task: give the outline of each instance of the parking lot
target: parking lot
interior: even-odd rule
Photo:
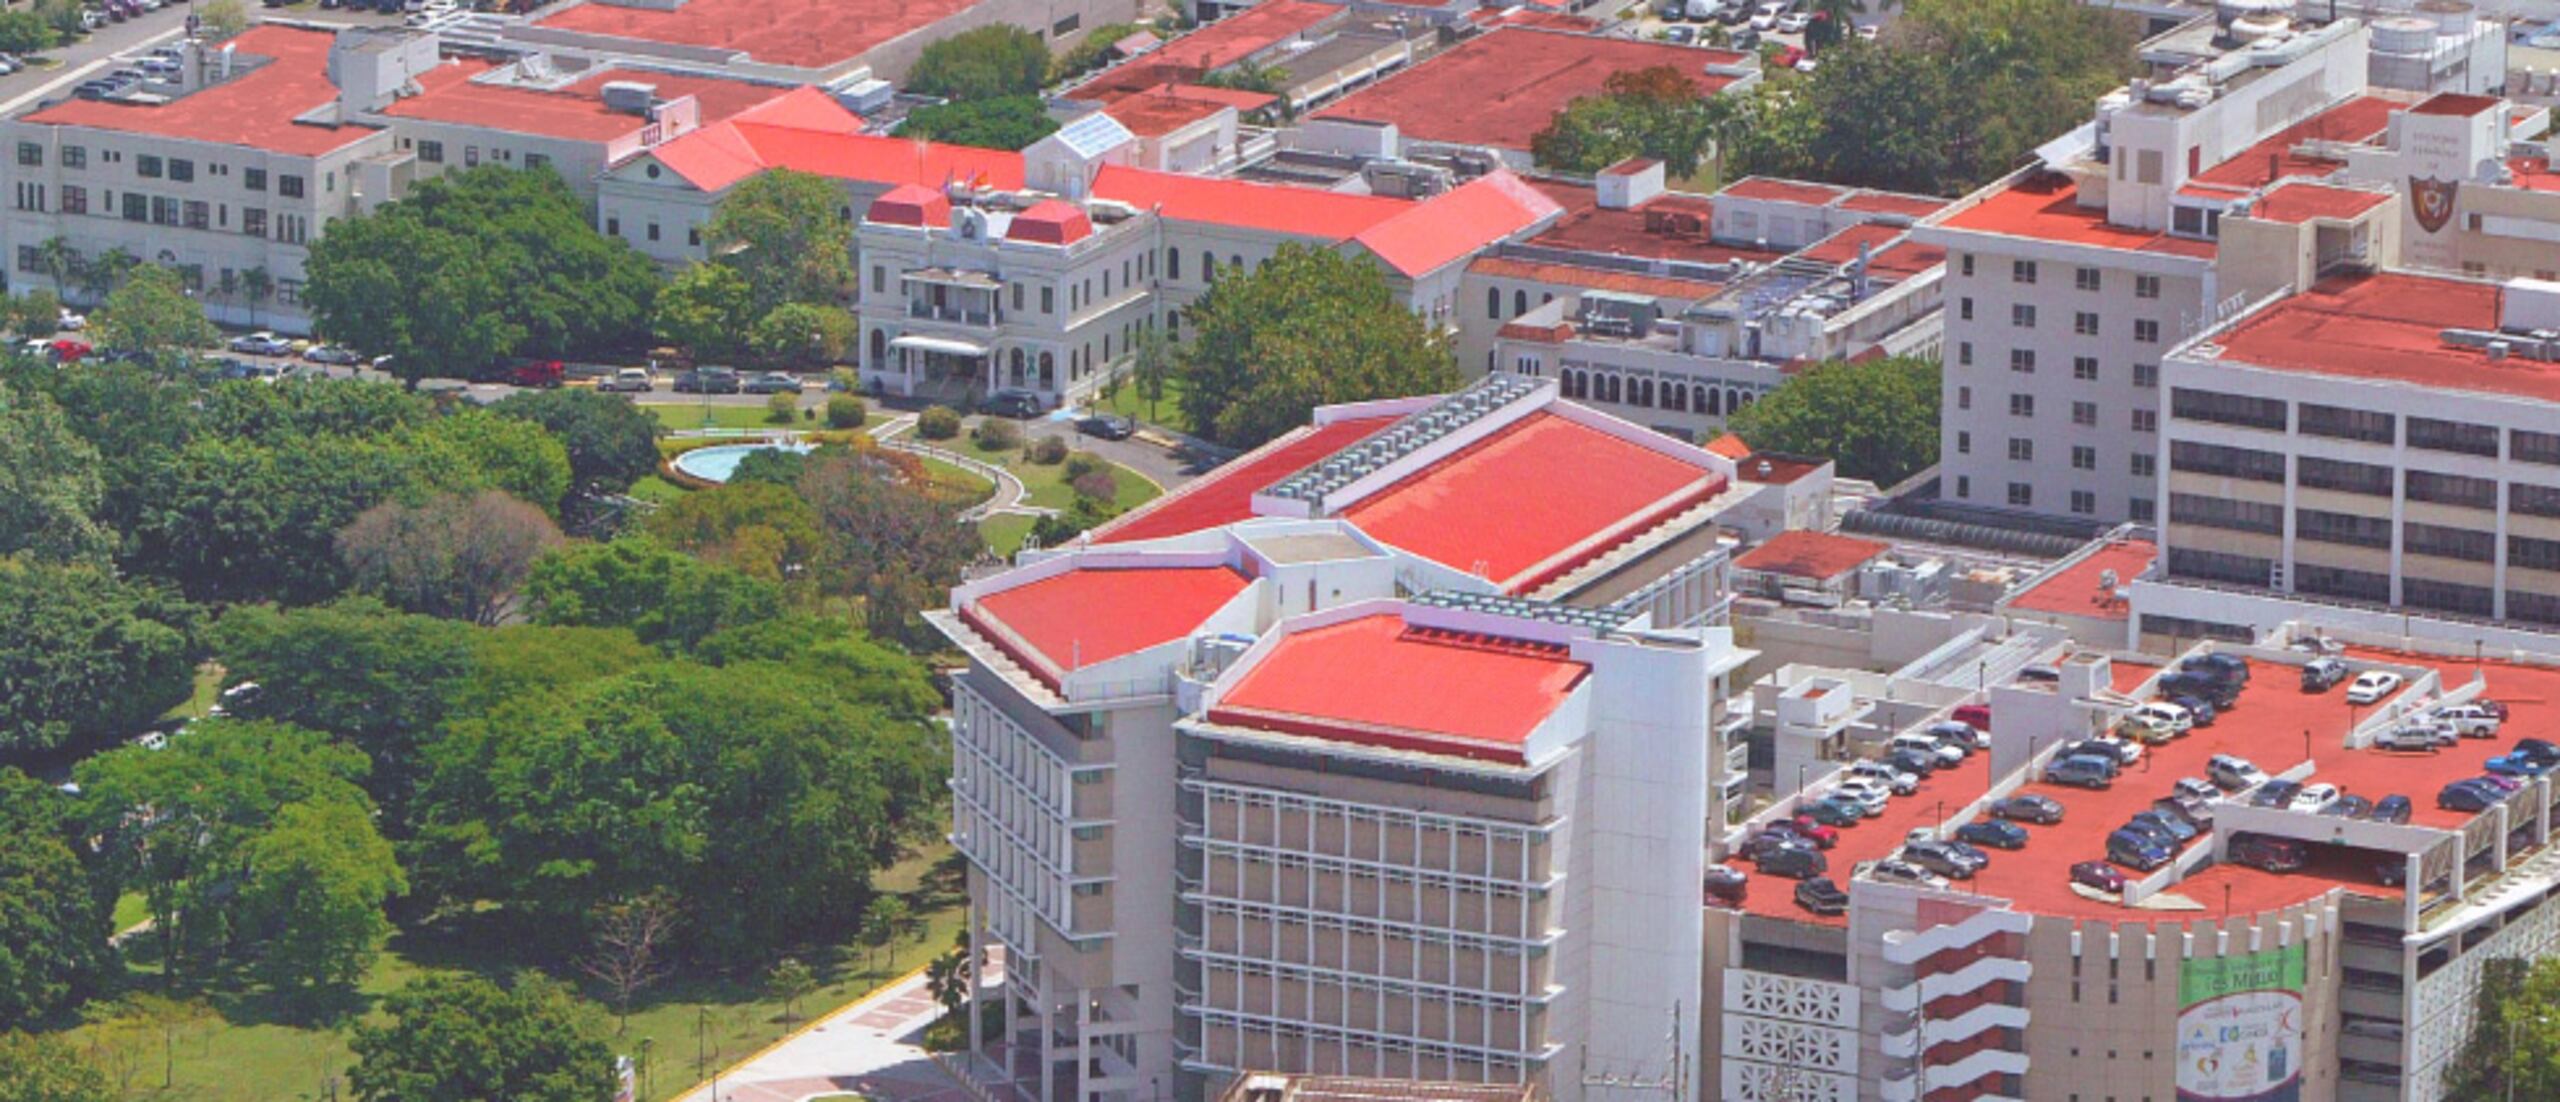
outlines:
[[[1770,0],[1705,0],[1694,10],[1684,2],[1674,16],[1672,4],[1660,2],[1644,5],[1638,17],[1619,25],[1618,32],[1634,37],[1702,45],[1721,45],[1737,49],[1754,49],[1770,45],[1800,51],[1805,48],[1803,26],[1810,21],[1810,5],[1802,1],[1778,4],[1778,10],[1764,13],[1762,9]],[[1891,11],[1877,11],[1857,17],[1860,28],[1879,28],[1891,19]]]

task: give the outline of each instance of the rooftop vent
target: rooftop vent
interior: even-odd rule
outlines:
[[[652,83],[636,81],[609,81],[601,87],[602,101],[610,111],[644,116],[656,102],[657,86]]]
[[[1264,491],[1275,497],[1320,504],[1324,497],[1410,454],[1496,409],[1533,394],[1541,383],[1512,375],[1492,375],[1411,415],[1320,462],[1287,477]]]

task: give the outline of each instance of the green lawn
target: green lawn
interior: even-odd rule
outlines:
[[[720,429],[824,428],[823,421],[796,419],[785,426],[767,421],[767,411],[763,405],[727,405],[704,403],[647,403],[639,407],[654,416],[669,430]]]
[[[641,500],[663,504],[680,498],[689,491],[658,475],[652,474],[642,478],[631,487],[630,495]]]
[[[1020,449],[992,450],[981,448],[971,434],[965,433],[956,440],[942,442],[945,446],[1009,471],[1022,481],[1027,492],[1027,504],[1063,510],[1073,504],[1074,491],[1063,479],[1064,464],[1047,465],[1031,463],[1022,456]],[[1160,495],[1161,490],[1144,477],[1115,464],[1111,468],[1116,487],[1114,506],[1123,511]],[[1033,431],[1032,439],[1051,430],[1045,424]]]
[[[1150,415],[1150,405],[1139,393],[1134,385],[1123,385],[1111,401],[1097,403],[1100,408],[1181,433],[1189,433],[1191,428],[1180,405],[1183,383],[1179,378],[1167,378],[1161,400],[1153,404],[1153,416]]]
[[[1017,552],[1035,524],[1035,517],[1009,513],[990,516],[980,523],[980,531],[983,539],[996,554],[1009,560]]]
[[[207,661],[195,670],[193,688],[189,699],[165,712],[162,719],[204,716],[218,698],[224,676],[222,667]]]
[[[112,926],[115,931],[121,932],[151,917],[146,897],[141,892],[128,892],[119,896],[113,909]]]
[[[852,1001],[888,980],[920,966],[950,945],[965,916],[961,866],[948,845],[936,841],[878,876],[880,887],[906,895],[920,925],[890,953],[850,946],[800,954],[823,980],[818,990],[800,1001],[798,1019],[786,1020],[781,1004],[763,993],[760,974],[677,977],[642,995],[617,1046],[636,1054],[646,1040],[654,1066],[644,1084],[649,1099],[672,1099],[699,1083],[704,1061],[723,1066],[758,1052],[812,1016]],[[305,1024],[284,1014],[262,991],[216,993],[208,1000],[221,1014],[204,1027],[181,1031],[175,1043],[173,1097],[208,1102],[278,1102],[329,1097],[332,1078],[343,1097],[343,1074],[351,1061],[346,1029]],[[432,970],[472,970],[500,976],[518,965],[494,939],[451,933],[397,936],[359,990],[365,1004]],[[69,1037],[79,1047],[133,1048],[124,1062],[148,1070],[135,1078],[136,1088],[158,1087],[161,1039],[83,1025]],[[150,983],[148,973],[137,973],[137,985]]]

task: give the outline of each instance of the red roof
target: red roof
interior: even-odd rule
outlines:
[[[1907,227],[1883,223],[1861,223],[1842,230],[1799,252],[1797,256],[1803,259],[1834,265],[1847,265],[1859,257],[1861,245],[1868,249],[1871,263],[1876,252],[1880,252],[1884,246],[1907,233]]]
[[[2251,207],[2250,217],[2273,222],[2297,224],[2314,219],[2342,219],[2351,218],[2379,206],[2390,197],[2389,193],[2298,181],[2287,183],[2261,196]]]
[[[1406,200],[1240,180],[1160,172],[1108,164],[1095,175],[1093,194],[1142,208],[1161,208],[1163,216],[1178,221],[1232,226],[1339,241],[1353,237],[1410,209],[1414,204]]]
[[[948,198],[939,190],[916,184],[901,184],[874,201],[865,216],[866,220],[886,224],[932,228],[948,224],[951,208]]]
[[[1697,280],[1653,276],[1552,262],[1522,260],[1514,257],[1482,256],[1470,263],[1467,271],[1491,277],[1526,280],[1565,286],[1678,299],[1704,299],[1722,290],[1723,284]]]
[[[1986,233],[2092,247],[2157,253],[2203,259],[2216,255],[2214,242],[2170,237],[2163,232],[2122,227],[2108,223],[2104,207],[2083,208],[2077,203],[2077,186],[2062,174],[2031,173],[1941,222],[1946,229]]]
[[[1538,411],[1338,512],[1376,539],[1457,569],[1473,571],[1512,593],[1527,592],[1723,488],[1723,480],[1703,466],[1549,411]]]
[[[2120,622],[2129,619],[2129,603],[2099,583],[2103,573],[2114,571],[2117,587],[2127,586],[2150,567],[2157,556],[2157,546],[2148,540],[2116,540],[2011,598],[2007,606],[2011,611],[2038,612]]]
[[[2497,97],[2450,92],[2440,92],[2421,102],[2406,109],[2409,113],[2429,116],[2472,117],[2500,107],[2505,102]]]
[[[1750,177],[1730,184],[1718,192],[1718,196],[1740,199],[1782,202],[1813,206],[1826,206],[1845,195],[1846,189],[1815,183],[1763,177]]]
[[[1326,425],[1301,427],[1165,496],[1160,497],[1093,530],[1093,542],[1102,543],[1150,540],[1200,531],[1252,518],[1251,497],[1261,490],[1395,422],[1395,416],[1338,420]]]
[[[1067,245],[1091,236],[1094,231],[1089,217],[1081,207],[1059,200],[1051,199],[1039,202],[1012,217],[1006,233],[1007,239],[1048,245]]]
[[[1908,276],[1943,266],[1946,260],[1946,249],[1942,246],[1907,239],[1870,256],[1868,270],[1878,274]]]
[[[819,69],[850,61],[878,46],[967,10],[972,0],[689,0],[667,9],[592,2],[566,7],[535,21],[542,28],[634,39],[640,41],[737,51],[760,63]]]
[[[2516,157],[2509,159],[2508,165],[2513,175],[2512,186],[2522,190],[2541,192],[2560,192],[2560,171],[2555,171],[2550,159],[2538,157]]]
[[[723,79],[609,67],[556,91],[475,83],[471,79],[498,67],[477,59],[445,62],[421,78],[425,94],[396,101],[381,112],[390,116],[485,127],[501,131],[571,140],[607,142],[655,125],[640,115],[608,109],[602,98],[605,83],[625,81],[653,84],[661,101],[690,95],[696,98],[699,124],[707,125],[784,96],[790,88]]]
[[[1662,194],[1632,208],[1598,208],[1593,187],[1541,179],[1531,184],[1565,209],[1563,217],[1528,240],[1529,244],[1572,251],[1717,264],[1739,259],[1758,263],[1783,258],[1785,252],[1720,244],[1712,239],[1714,203],[1706,197],[1674,193]]]
[[[1169,81],[1196,81],[1214,71],[1229,67],[1342,13],[1342,7],[1308,0],[1265,0],[1241,12],[1174,39],[1137,61],[1108,70],[1067,92],[1069,98],[1105,100]]]
[[[1421,276],[1469,256],[1488,245],[1560,214],[1561,207],[1506,169],[1498,169],[1445,193],[1432,197],[1357,235],[1354,240],[1407,276]]]
[[[807,87],[656,147],[650,152],[659,161],[704,191],[718,191],[771,168],[786,168],[842,180],[938,187],[955,180],[980,180],[992,188],[1020,188],[1023,184],[1022,158],[1018,153],[861,134],[862,120],[814,87]]]
[[[2221,360],[2268,368],[2401,383],[2429,390],[2456,390],[2514,395],[2544,401],[2560,401],[2560,365],[2518,357],[2492,363],[2483,349],[2448,345],[2440,335],[2445,328],[2498,329],[2499,287],[2455,278],[2391,272],[2330,280],[2280,300],[2236,324],[2219,339]]]
[[[1164,84],[1154,90],[1126,95],[1107,104],[1103,110],[1135,135],[1141,137],[1159,137],[1211,118],[1228,109],[1228,105],[1217,101],[1174,94],[1170,91],[1182,85]]]
[[[1406,138],[1527,150],[1532,137],[1548,125],[1556,113],[1576,98],[1601,94],[1607,77],[1615,73],[1659,66],[1674,67],[1712,95],[1733,82],[1735,78],[1707,73],[1706,66],[1741,64],[1745,55],[1726,51],[1522,27],[1499,27],[1351,95],[1318,113],[1319,117],[1394,123]]]
[[[1773,453],[1750,453],[1736,458],[1737,475],[1742,481],[1757,484],[1782,485],[1790,484],[1820,469],[1825,462],[1792,457]],[[1718,439],[1738,439],[1729,434]]]
[[[1209,712],[1211,722],[1343,741],[1376,748],[1432,753],[1517,764],[1525,762],[1526,739],[1580,684],[1590,667],[1570,659],[1563,648],[1406,626],[1402,617],[1389,612],[1290,633],[1247,669]]]
[[[1823,581],[1841,577],[1890,550],[1890,545],[1882,542],[1802,529],[1784,531],[1732,561],[1733,569]]]
[[[1742,438],[1728,431],[1703,445],[1706,451],[1737,461],[1752,455],[1752,450]]]
[[[269,59],[232,79],[154,106],[72,98],[22,117],[24,122],[82,127],[252,148],[283,155],[319,156],[380,133],[366,126],[333,127],[292,121],[297,117],[336,101],[338,92],[325,74],[332,33],[261,23],[231,40],[242,66],[257,58]]]
[[[1892,798],[1882,814],[1840,830],[1835,848],[1825,853],[1831,879],[1845,886],[1855,865],[1891,856],[1901,848],[1910,829],[1930,825],[1942,806],[1949,814],[1979,798],[1989,788],[1989,754],[1976,753],[1956,766],[1938,769],[1922,780],[1914,794]],[[1815,916],[1792,901],[1792,882],[1776,877],[1752,877],[1744,909],[1747,913],[1817,925],[1846,927],[1848,916]],[[1792,795],[1798,782],[1794,776],[1776,779],[1781,795]],[[1734,866],[1749,871],[1751,864],[1735,859]],[[2052,873],[2059,879],[2061,866],[2055,865]]]
[[[960,615],[1044,683],[1056,689],[1065,674],[1185,637],[1248,585],[1247,577],[1226,566],[1203,567],[1080,568],[985,595],[963,607]]]
[[[1924,218],[1948,206],[1947,200],[1929,197],[1877,191],[1857,191],[1838,204],[1838,209],[1867,213],[1877,213]]]
[[[2250,191],[2287,176],[2326,176],[2343,166],[2343,162],[2296,155],[2293,147],[2314,139],[2362,144],[2387,129],[2390,114],[2403,105],[2380,97],[2362,96],[2341,103],[2305,121],[2281,130],[2192,178],[2198,183]]]

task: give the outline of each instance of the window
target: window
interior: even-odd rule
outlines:
[[[2031,349],[2011,349],[2009,360],[2010,370],[2017,373],[2032,374],[2035,370],[2035,352]]]
[[[1960,386],[1958,390],[1958,410],[1970,410],[1972,406],[1971,395],[1971,388],[1967,386]]]
[[[2509,483],[2509,509],[2514,512],[2547,517],[2560,517],[2560,488],[2549,487],[2523,483]]]
[[[2098,376],[2098,363],[2095,357],[2079,356],[2073,358],[2073,376],[2075,380],[2086,381],[2095,381]]]
[[[1955,442],[1955,449],[1958,454],[1971,454],[1971,437],[1969,431],[1960,430],[1956,433]]]
[[[2169,570],[2172,575],[2250,585],[2263,585],[2268,582],[2273,564],[2270,560],[2257,557],[2172,547],[2169,558]],[[2145,617],[2145,627],[2149,627],[2153,617]]]
[[[242,212],[242,232],[247,236],[266,237],[268,212],[261,208],[244,208]]]
[[[139,155],[136,159],[136,171],[139,176],[146,178],[160,178],[164,175],[162,158],[155,155]]]
[[[2033,462],[2033,439],[2013,437],[2008,440],[2008,458],[2013,461],[2022,462]]]
[[[2135,280],[2135,294],[2138,299],[2160,299],[2161,288],[2160,277],[2153,275],[2136,275]]]
[[[416,145],[417,158],[424,163],[441,164],[445,161],[444,148],[440,140],[419,140]]]
[[[1970,341],[1959,342],[1958,349],[1958,362],[1960,366],[1971,366],[1974,361],[1973,346]]]
[[[2487,509],[2495,508],[2497,500],[2497,483],[2489,479],[2420,470],[2408,470],[2406,474],[2406,496],[2410,500]]]
[[[2158,320],[2148,319],[2136,319],[2133,324],[2134,340],[2138,343],[2160,343],[2160,328]]]
[[[86,164],[86,151],[84,146],[71,145],[62,147],[60,151],[60,165],[66,169],[84,169]]]
[[[1498,288],[1488,287],[1486,292],[1487,312],[1488,320],[1501,321],[1500,304],[1500,292]]]
[[[201,200],[186,200],[183,205],[182,222],[186,228],[200,230],[209,228],[210,222],[209,203]]]
[[[2390,467],[2304,456],[2297,463],[2297,484],[2304,488],[2347,492],[2388,498],[2393,493],[2394,473]]]
[[[2156,410],[2144,409],[2131,410],[2130,425],[2133,431],[2144,433],[2152,433],[2157,431],[2158,414]]]
[[[2493,592],[2487,588],[2413,577],[2403,580],[2403,603],[2412,606],[2435,609],[2473,616],[2488,616],[2493,612]]]
[[[27,245],[19,245],[16,252],[17,259],[16,268],[22,272],[36,272],[42,269],[41,254],[35,246]]]
[[[2496,537],[2493,532],[2413,522],[2404,525],[2403,548],[2408,553],[2473,562],[2490,562],[2494,560]]]
[[[2155,454],[2135,452],[2129,456],[2129,472],[2131,476],[2139,478],[2150,478],[2156,475],[2157,460]]]
[[[2283,430],[2287,423],[2285,401],[2177,387],[2172,389],[2172,415],[2181,419],[2262,429]]]
[[[304,242],[308,228],[307,218],[298,215],[280,214],[276,217],[274,239],[287,244],[299,244]]]
[[[2407,446],[2415,448],[2494,458],[2499,455],[2500,435],[2497,427],[2444,421],[2412,415],[2408,420]]]
[[[243,185],[246,190],[264,192],[267,187],[267,171],[259,168],[248,168],[243,171]]]
[[[534,170],[546,167],[550,162],[550,158],[544,154],[528,152],[524,158],[524,165],[527,170]]]
[[[21,181],[17,184],[15,203],[18,210],[42,211],[46,209],[46,187],[42,184]]]
[[[2084,445],[2074,445],[2071,450],[2071,464],[2074,469],[2094,471],[2097,467],[2097,453],[2095,447]]]
[[[2134,521],[2147,522],[2153,521],[2155,517],[2155,501],[2147,497],[2130,497],[2128,501],[2128,517]]]
[[[2389,444],[2396,438],[2396,416],[2387,412],[2349,409],[2305,402],[2299,406],[2298,429],[2302,434]]]
[[[2136,363],[2132,365],[2133,386],[2143,389],[2157,389],[2159,366],[2155,364]]]
[[[64,185],[61,190],[61,210],[67,214],[88,214],[88,205],[85,187],[73,185]]]
[[[149,220],[149,198],[137,192],[125,192],[121,200],[121,217],[125,220],[135,222],[144,222]]]
[[[165,225],[177,225],[180,221],[180,205],[176,199],[168,197],[153,197],[151,201],[151,221],[156,224]]]
[[[2322,510],[2297,508],[2294,517],[2297,539],[2387,550],[2391,543],[2391,524],[2388,518],[2334,512]]]
[[[174,182],[191,182],[194,178],[194,165],[192,160],[172,158],[168,163],[168,178]]]
[[[2090,336],[2098,335],[2100,331],[2100,319],[2097,313],[2085,311],[2075,312],[2074,323],[2075,335]]]
[[[2012,482],[2007,485],[2007,502],[2012,507],[2032,507],[2033,491],[2030,483]]]
[[[1040,311],[1044,314],[1055,313],[1055,286],[1042,286],[1040,297]]]
[[[2560,571],[2560,541],[2510,535],[2508,539],[2508,560],[2510,566],[2546,571]]]
[[[1053,23],[1052,32],[1053,36],[1062,36],[1073,33],[1080,27],[1081,13],[1073,13]]]
[[[1974,319],[1974,300],[1969,296],[1959,298],[1959,320],[1970,321]]]
[[[2030,260],[2013,260],[2012,271],[2013,282],[2021,284],[2034,284],[2037,280],[2037,263]]]
[[[2251,502],[2197,494],[2172,493],[2170,499],[2170,523],[2263,534],[2280,534],[2283,526],[2283,507],[2275,504]]]
[[[2320,595],[2375,602],[2387,602],[2390,594],[2390,578],[2385,574],[2305,563],[2297,565],[2294,584],[2297,591]]]
[[[2088,426],[2096,426],[2098,419],[2098,409],[2095,402],[2075,401],[2072,405],[2071,419],[2075,425]]]
[[[2034,395],[2025,393],[2015,393],[2010,395],[2009,406],[2009,411],[2012,416],[2030,418],[2034,416]]]
[[[645,236],[649,242],[658,242],[661,238],[661,228],[659,223],[654,220],[646,224]]]
[[[2018,303],[2011,306],[2012,326],[2022,328],[2034,328],[2036,324],[2036,310],[2034,304]]]
[[[2096,504],[2094,491],[2074,490],[2069,492],[2069,508],[2072,513],[2082,515],[2094,515]]]
[[[2101,274],[2099,268],[2083,266],[2075,270],[2075,288],[2082,291],[2095,292],[2101,290]]]
[[[1959,498],[1967,499],[1971,498],[1969,476],[1959,475],[1956,481],[1956,491]]]
[[[39,143],[22,141],[17,144],[17,163],[22,166],[40,166],[44,164],[44,149]]]
[[[2286,459],[2281,453],[2180,440],[2171,443],[2170,458],[2172,471],[2279,484],[2285,479]]]
[[[1960,274],[1965,277],[1973,277],[1975,270],[1975,258],[1973,254],[1967,253],[1959,255],[1959,264]]]
[[[2560,434],[2516,429],[2510,433],[2509,456],[2513,461],[2550,465],[2560,465]]]

